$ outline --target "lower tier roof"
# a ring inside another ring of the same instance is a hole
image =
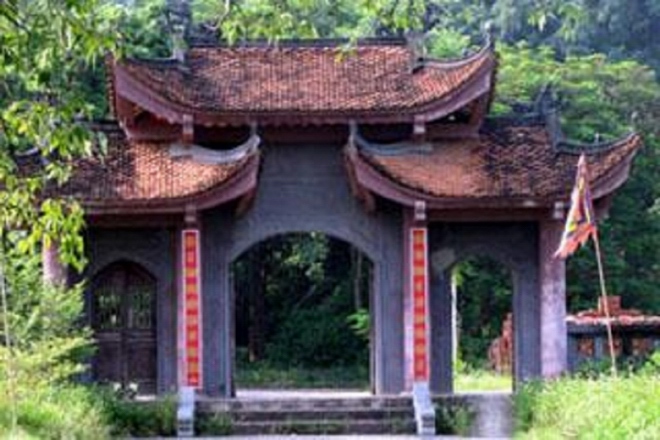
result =
[[[415,200],[431,201],[431,207],[458,205],[483,206],[531,206],[550,205],[556,201],[568,201],[575,177],[578,152],[564,150],[553,144],[544,125],[526,125],[490,129],[474,139],[449,140],[434,142],[430,150],[411,154],[377,154],[356,149],[348,153],[358,183],[368,190],[401,203],[411,204]],[[623,183],[627,177],[632,158],[642,144],[639,135],[632,134],[604,148],[592,151],[587,156],[593,197],[598,198],[610,193]]]
[[[430,209],[461,207],[469,208],[550,207],[556,201],[568,202],[574,179],[578,154],[574,151],[566,151],[553,144],[544,126],[522,125],[487,130],[476,138],[432,142],[430,148],[391,155],[363,151],[359,148],[347,148],[349,180],[360,189],[411,207],[418,201],[425,201]],[[89,213],[98,214],[164,212],[182,212],[191,207],[203,209],[218,205],[252,192],[257,184],[260,157],[258,149],[233,162],[212,164],[198,163],[193,157],[173,158],[169,143],[129,142],[119,127],[103,128],[110,142],[105,157],[84,158],[75,163],[73,175],[69,182],[55,191],[58,195],[75,197],[81,201]],[[641,145],[639,136],[632,134],[588,155],[593,197],[599,198],[612,192],[625,181],[634,155]]]

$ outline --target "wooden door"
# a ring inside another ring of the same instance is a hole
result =
[[[137,265],[126,262],[113,264],[101,272],[93,281],[92,325],[97,343],[97,350],[93,363],[93,375],[98,382],[118,384],[125,388],[136,386],[139,394],[155,394],[157,369],[156,362],[156,283],[154,278]]]

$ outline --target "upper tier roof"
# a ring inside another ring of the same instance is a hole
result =
[[[223,118],[240,116],[299,115],[305,118],[334,117],[343,120],[368,116],[383,116],[406,121],[423,114],[433,117],[441,117],[479,96],[490,93],[496,58],[490,45],[473,55],[460,60],[446,61],[415,60],[408,46],[399,42],[363,42],[344,53],[336,42],[326,42],[226,47],[194,47],[188,51],[184,64],[174,60],[122,60],[114,63],[114,86],[119,96],[172,122],[178,122],[185,113],[204,123],[232,123]]]

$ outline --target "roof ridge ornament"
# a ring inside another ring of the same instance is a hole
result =
[[[192,20],[192,14],[190,4],[188,0],[167,0],[166,13],[166,20],[171,36],[170,40],[172,48],[172,58],[182,64],[185,63],[186,53],[187,52]]]

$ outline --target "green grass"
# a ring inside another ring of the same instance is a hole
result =
[[[512,377],[509,375],[501,375],[491,371],[485,370],[472,370],[464,372],[457,372],[454,376],[454,388],[455,392],[498,391],[512,392]]]
[[[639,374],[626,377],[615,378],[603,376],[598,379],[588,379],[568,378],[542,384],[529,384],[516,397],[516,406],[517,439],[560,439],[637,440],[656,440],[660,438],[660,376],[649,374]]]
[[[274,389],[281,388],[285,389],[306,388],[336,388],[369,389],[369,373],[366,367],[354,366],[327,368],[285,368],[272,366],[264,362],[263,363],[245,364],[238,367],[236,374],[238,388],[263,388]],[[467,372],[456,373],[454,385],[456,392],[478,391],[512,391],[512,379],[510,375],[501,375],[485,370],[471,370]]]
[[[369,389],[369,373],[367,367],[353,366],[326,368],[289,368],[275,367],[263,362],[239,366],[236,373],[236,381],[239,388],[265,388],[274,389],[281,388],[285,389],[300,388],[336,388]]]
[[[17,439],[101,439],[110,438],[109,429],[104,418],[99,400],[89,389],[73,385],[32,387],[27,389],[19,385],[13,394],[16,405],[17,425],[13,426],[12,419],[13,407],[9,393],[3,381],[0,387],[0,438]]]

